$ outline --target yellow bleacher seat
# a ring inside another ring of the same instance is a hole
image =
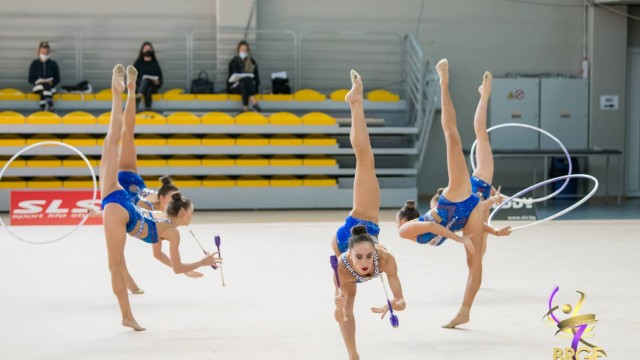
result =
[[[208,155],[210,156],[205,156],[202,160],[202,165],[205,166],[216,167],[220,167],[235,166],[235,159],[222,155]]]
[[[31,93],[27,93],[26,96],[26,100],[29,101],[38,101],[40,100],[40,96],[39,94]]]
[[[202,160],[193,156],[189,155],[176,155],[171,157],[167,161],[167,165],[171,167],[171,166],[190,167],[195,167],[202,166]]]
[[[88,135],[79,134],[75,134],[65,137],[62,141],[63,143],[74,146],[97,146],[97,139],[92,137]]]
[[[292,113],[288,112],[278,112],[273,114],[269,118],[269,123],[272,125],[282,125],[286,126],[301,125],[302,121],[298,116]]]
[[[170,146],[202,146],[202,143],[201,139],[195,136],[187,134],[179,134],[171,136],[167,139],[167,144]]]
[[[71,156],[64,158],[62,161],[62,166],[65,167],[81,167],[86,168],[87,166],[84,160],[78,156]],[[97,167],[99,164],[99,160],[91,158],[88,158],[89,162],[93,167]],[[88,168],[86,172],[89,172]]]
[[[210,112],[202,116],[201,120],[203,125],[233,125],[234,121],[233,117],[225,113],[221,112]]]
[[[345,101],[345,97],[349,91],[348,89],[340,89],[333,91],[330,95],[330,99],[333,101],[343,102]]]
[[[112,93],[111,89],[104,89],[95,94],[95,100],[102,101],[111,101],[112,99]],[[126,101],[127,96],[126,92],[121,95],[123,101]]]
[[[22,168],[26,166],[26,160],[22,159],[18,157],[10,164],[9,168]],[[0,156],[0,169],[5,166],[5,165],[10,158],[9,156]],[[0,182],[4,181],[4,179],[3,178]]]
[[[205,187],[234,187],[236,184],[235,180],[225,176],[208,176],[202,180],[202,185]]]
[[[159,176],[144,176],[142,177],[149,189],[159,189],[161,185],[161,181],[159,180]]]
[[[54,141],[61,142],[60,138],[56,136],[48,134],[36,134],[26,140],[26,145],[30,145],[41,142],[46,141]]]
[[[24,124],[26,120],[24,116],[21,114],[17,112],[11,111],[3,111],[1,112],[0,113],[0,124],[4,125],[23,124]]]
[[[173,125],[200,125],[201,123],[200,118],[191,112],[186,112],[182,111],[180,112],[176,112],[167,117],[167,123]]]
[[[304,125],[320,126],[329,125],[336,125],[336,119],[329,115],[324,113],[318,112],[310,112],[312,113],[305,114],[302,119]]]
[[[35,177],[27,182],[27,187],[37,189],[58,189],[62,188],[62,182],[60,179],[53,177]]]
[[[270,146],[303,146],[303,139],[296,137],[292,135],[284,134],[273,135],[269,140]]]
[[[280,176],[275,176],[270,179],[270,186],[275,187],[298,187],[303,185],[303,180],[298,178],[294,176],[278,175]]]
[[[0,101],[17,101],[24,100],[26,99],[26,95],[19,90],[17,89],[10,88],[0,89]]]
[[[97,145],[101,147],[105,146],[104,145],[104,141],[105,139],[104,137],[100,137],[96,139],[97,141]]]
[[[0,182],[0,189],[19,189],[26,188],[27,186],[27,181],[21,178],[17,177],[8,177],[4,178],[4,176]]]
[[[0,146],[20,146],[24,147],[26,144],[26,140],[20,136],[12,134],[1,134],[0,137]]]
[[[230,101],[238,101],[238,102],[242,100],[241,95],[233,94],[227,94],[229,102]]]
[[[70,189],[93,189],[94,185],[91,177],[71,177],[63,180],[62,184],[63,188]]]
[[[334,138],[325,135],[317,134],[311,134],[306,136],[303,140],[303,146],[336,146],[338,141]]]
[[[172,89],[162,94],[162,98],[163,100],[172,101],[191,101],[195,100],[195,95],[193,94],[184,93],[184,89]]]
[[[374,90],[369,92],[367,95],[367,100],[371,101],[382,102],[396,102],[400,100],[400,98],[398,95],[385,90],[377,89],[379,90]]]
[[[325,101],[327,96],[315,90],[309,89],[302,89],[297,91],[294,95],[294,100],[297,101]]]
[[[140,134],[142,135],[135,136],[134,141],[135,145],[138,146],[166,146],[167,144],[167,140],[157,135],[147,134]]]
[[[43,111],[40,111],[33,113],[26,118],[26,124],[49,125],[55,125],[61,123],[61,118],[57,114],[49,112]]]
[[[101,125],[107,125],[111,122],[110,121],[111,111],[103,113],[97,117],[97,123]]]
[[[90,93],[86,94],[64,93],[60,94],[55,94],[53,98],[55,102],[56,101],[60,100],[67,101],[90,101],[95,99],[95,94]]]
[[[202,180],[199,179],[194,177],[188,176],[174,176],[176,177],[172,177],[172,180],[175,185],[179,188],[197,188],[202,187]],[[194,200],[196,199],[191,199]]]
[[[137,165],[140,167],[163,167],[167,166],[167,160],[159,156],[151,155],[139,155],[137,161]]]
[[[236,160],[236,166],[252,166],[256,167],[269,166],[269,159],[263,157],[258,155],[241,155],[243,156],[239,156]]]
[[[27,159],[27,167],[34,168],[34,167],[43,168],[62,167],[62,161],[58,158],[54,156],[35,156]]]
[[[332,167],[337,166],[337,162],[336,159],[332,158],[322,155],[307,155],[303,160],[303,165],[306,166],[315,166]]]
[[[235,146],[235,139],[229,137],[225,135],[216,134],[212,134],[210,135],[206,135],[202,140],[202,145],[205,146]]]
[[[294,156],[288,155],[277,155],[270,158],[269,161],[270,166],[302,166],[303,164],[303,160]]]
[[[332,187],[337,185],[336,179],[325,176],[319,175],[311,175],[305,177],[303,181],[303,186],[320,187]]]
[[[229,100],[229,98],[228,94],[195,94],[196,100],[203,101],[225,101]]]
[[[166,125],[166,118],[162,115],[158,113],[151,111],[144,111],[136,114],[136,125]]]
[[[97,118],[93,115],[89,113],[81,111],[75,111],[65,115],[62,119],[62,124],[75,125],[92,125],[97,123]]]
[[[269,144],[269,139],[259,135],[248,134],[244,134],[236,138],[236,145],[241,146],[268,146]]]
[[[236,186],[241,187],[265,187],[269,186],[269,180],[264,178],[260,176],[240,176],[236,181]]]
[[[293,101],[294,99],[294,95],[292,94],[263,94],[257,96],[257,100],[268,101]]]
[[[267,125],[269,121],[266,117],[261,114],[254,112],[245,112],[240,114],[235,117],[235,124],[240,125]]]

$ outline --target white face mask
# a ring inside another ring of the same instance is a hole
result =
[[[45,61],[49,59],[49,55],[47,54],[39,54],[39,56],[40,60]]]
[[[246,52],[240,52],[239,54],[240,58],[244,60],[244,59],[248,57],[248,53]]]

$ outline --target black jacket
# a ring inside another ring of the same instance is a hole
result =
[[[239,56],[235,56],[229,63],[229,71],[227,81],[227,90],[228,92],[233,84],[228,82],[233,73],[244,73],[244,62]],[[251,57],[248,59],[253,63],[254,67],[254,71],[253,72],[254,76],[253,80],[256,88],[256,93],[258,93],[258,89],[260,84],[260,80],[259,75],[257,62]]]
[[[137,83],[136,81],[137,86],[140,86],[142,79],[144,75],[158,76],[159,80],[159,84],[154,86],[158,88],[162,87],[163,81],[163,77],[161,69],[157,61],[147,61],[141,60],[143,61],[135,61],[134,66],[138,72]]]
[[[41,79],[53,78],[53,82],[52,86],[56,86],[60,81],[59,69],[57,64],[54,60],[49,59],[43,63],[38,58],[31,63],[29,70],[28,83],[35,85],[35,83],[38,79],[43,78]]]

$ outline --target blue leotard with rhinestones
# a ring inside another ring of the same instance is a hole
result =
[[[461,229],[465,226],[469,216],[480,201],[479,197],[472,193],[468,198],[461,202],[451,202],[441,195],[435,209],[442,220],[439,224],[452,231],[457,231]],[[427,244],[439,246],[448,238],[432,233],[425,233],[417,236],[417,242],[421,244]],[[418,221],[423,221],[436,222],[430,210],[425,215],[418,218]]]
[[[367,233],[373,237],[374,243],[378,242],[377,238],[379,234],[380,230],[379,225],[373,222],[360,219],[350,216],[345,219],[345,224],[340,227],[337,231],[336,236],[337,245],[341,253],[347,251],[349,244],[349,240],[351,236],[351,230],[354,226],[359,225],[365,225],[367,229]]]
[[[139,200],[147,205],[151,210],[155,210],[153,203],[147,200],[146,197],[151,194],[157,191],[147,188],[147,187],[144,181],[137,173],[129,171],[118,171],[118,181],[119,183],[127,193],[130,197],[133,204],[137,204]]]
[[[112,192],[102,199],[102,206],[103,210],[107,204],[112,203],[118,204],[128,212],[129,218],[126,224],[126,230],[128,234],[135,230],[136,226],[139,222],[137,233],[131,235],[148,243],[157,243],[159,239],[157,231],[156,223],[169,223],[172,221],[168,219],[154,219],[152,215],[154,213],[132,204],[130,195],[124,190],[117,190]],[[143,238],[140,237],[144,230],[146,224],[147,230],[147,236]]]
[[[471,176],[472,193],[478,195],[482,200],[486,200],[490,197],[491,193],[492,185],[488,183],[480,178],[475,176]]]

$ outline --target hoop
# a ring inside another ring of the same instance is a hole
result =
[[[528,224],[511,228],[512,231],[518,230],[549,221],[565,214],[573,210],[591,198],[595,193],[598,188],[599,184],[598,180],[593,176],[585,174],[574,174],[570,175],[566,175],[546,180],[537,184],[535,184],[515,194],[504,201],[495,209],[491,213],[488,219],[488,225],[492,226],[491,222],[495,214],[504,206],[509,202],[517,198],[522,195],[535,189],[560,180],[575,178],[585,178],[593,181],[595,185],[593,189],[584,197],[571,206],[548,217]]]
[[[27,151],[34,148],[46,145],[62,146],[71,150],[83,159],[90,171],[94,187],[92,201],[96,201],[97,197],[98,185],[95,173],[88,159],[76,148],[70,145],[61,142],[51,141],[43,141],[28,146],[22,149],[12,157],[8,161],[0,171],[0,182],[5,172],[13,161],[22,154]],[[72,234],[84,224],[90,215],[90,213],[87,213],[76,227],[66,234],[54,239],[43,241],[33,241],[25,239],[13,233],[0,217],[0,225],[8,231],[10,235],[19,240],[32,244],[38,245],[51,243],[62,239]]]
[[[572,162],[568,151],[561,141],[548,132],[540,128],[531,125],[518,123],[505,123],[488,128],[487,132],[505,127],[521,127],[537,131],[545,135],[556,142],[563,151],[564,152],[568,162],[568,175],[572,175]],[[568,184],[571,178],[567,178],[560,188],[554,192],[544,197],[528,200],[530,199],[518,199],[525,203],[530,204],[548,200],[558,195]],[[476,166],[474,154],[477,143],[477,138],[472,145],[469,156],[472,169],[476,171]]]

